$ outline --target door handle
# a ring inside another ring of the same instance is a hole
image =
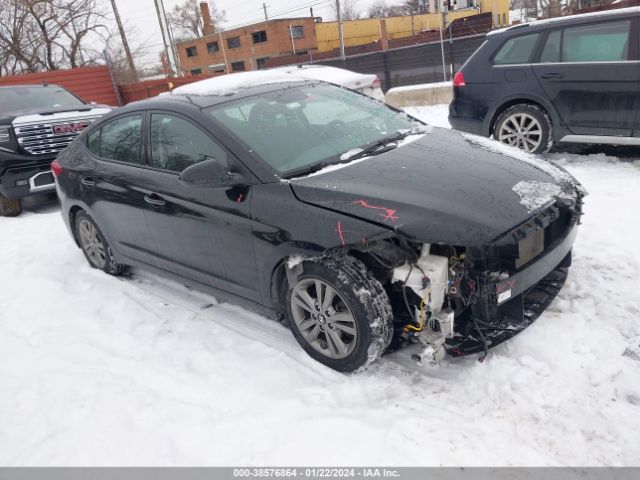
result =
[[[143,196],[146,203],[156,206],[164,206],[166,202],[165,201],[165,200],[158,196],[158,195],[154,193],[152,194]]]
[[[82,178],[81,180],[81,184],[88,187],[93,187],[96,185],[96,181],[91,178],[87,177],[88,178]]]
[[[542,74],[541,77],[543,79],[555,79],[557,80],[562,79],[564,78],[564,74],[558,73],[545,73],[547,74]]]

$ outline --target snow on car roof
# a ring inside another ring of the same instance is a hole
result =
[[[309,79],[318,80],[349,87],[358,87],[367,82],[372,82],[376,76],[372,74],[363,74],[336,67],[319,65],[307,65],[303,66],[295,66],[283,67],[271,70],[275,72],[285,72],[289,74]]]
[[[251,71],[247,72],[235,73],[215,77],[181,86],[173,90],[171,94],[180,95],[215,95],[219,96],[232,95],[241,90],[269,84],[306,81],[305,78],[279,72],[271,71]]]

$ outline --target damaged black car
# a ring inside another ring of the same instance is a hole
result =
[[[482,138],[430,126],[366,96],[330,84],[249,71],[183,86],[169,95],[128,105],[92,124],[52,165],[65,223],[91,266],[118,275],[131,266],[151,269],[228,299],[275,312],[290,328],[302,348],[314,359],[338,371],[353,371],[367,366],[386,352],[418,343],[417,359],[434,365],[449,355],[481,354],[530,326],[549,304],[565,282],[582,210],[584,190],[566,171],[539,158]]]

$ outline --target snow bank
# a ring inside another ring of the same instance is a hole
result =
[[[406,92],[410,91],[436,88],[445,87],[451,87],[452,83],[450,80],[445,82],[440,82],[424,84],[420,84],[391,88],[386,94],[393,93]]]

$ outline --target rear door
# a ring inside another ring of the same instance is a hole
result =
[[[155,257],[155,248],[145,221],[144,214],[145,205],[142,192],[136,187],[145,162],[142,146],[142,138],[144,119],[144,113],[135,113],[114,118],[88,135],[87,147],[94,161],[92,170],[79,172],[82,196],[90,207],[92,215],[114,249],[121,254],[147,263]]]
[[[145,215],[158,252],[155,262],[159,267],[250,299],[257,299],[257,272],[250,215],[251,188],[207,187],[195,187],[182,183],[179,178],[180,173],[190,166],[201,161],[213,159],[222,163],[230,170],[242,168],[232,154],[202,128],[187,118],[174,113],[156,111],[149,114],[150,133],[149,138],[150,168],[145,169],[139,181],[146,202]]]
[[[637,33],[637,18],[624,18],[555,29],[548,32],[538,60],[533,66],[535,74],[549,100],[553,103],[563,122],[575,135],[591,135],[630,136],[633,130],[639,98],[638,85],[639,79]]]

